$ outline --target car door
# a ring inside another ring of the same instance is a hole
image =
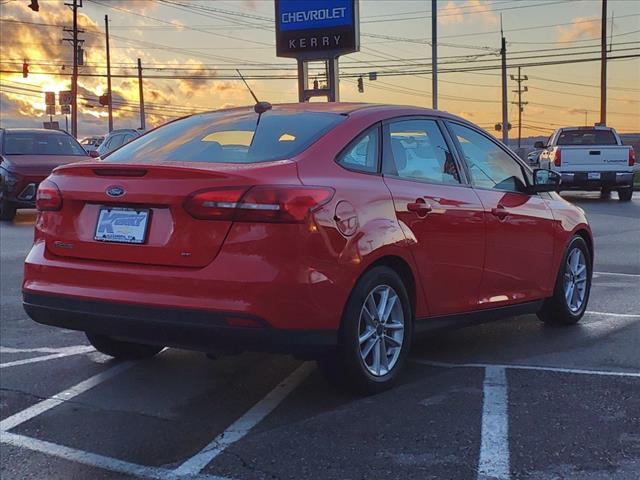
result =
[[[420,118],[393,119],[383,125],[383,178],[392,195],[397,217],[404,231],[424,285],[426,301],[431,315],[443,315],[465,312],[477,309],[479,285],[481,281],[485,243],[483,207],[474,190],[468,185],[450,146],[445,139],[441,124],[434,119]]]
[[[529,181],[524,165],[496,141],[478,129],[449,120],[447,125],[464,161],[472,184],[483,205],[486,219],[486,248],[484,272],[480,289],[480,306],[488,308],[518,303],[549,296],[555,277],[552,267],[554,244],[554,221],[551,210],[540,195],[527,193]]]

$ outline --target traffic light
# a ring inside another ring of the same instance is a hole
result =
[[[27,78],[29,73],[29,65],[26,60],[24,60],[23,65],[22,71],[23,73],[23,78]]]
[[[99,104],[102,106],[108,106],[109,102],[108,94],[104,94],[99,96]]]
[[[35,12],[37,12],[39,11],[39,7],[38,0],[31,0],[30,4],[28,7]]]
[[[357,81],[358,88],[358,92],[361,93],[365,92],[364,91],[363,77],[359,77]]]

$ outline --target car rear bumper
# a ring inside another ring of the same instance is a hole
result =
[[[589,178],[589,172],[559,172],[562,178],[561,189],[579,189],[584,190],[595,189],[599,189],[603,187],[623,187],[632,185],[633,181],[633,172],[599,172],[600,178]]]
[[[28,315],[35,321],[42,324],[105,335],[127,341],[209,352],[220,350],[243,350],[303,354],[321,353],[334,348],[337,342],[337,330],[286,330],[273,328],[258,318],[223,312],[211,312],[199,310],[161,308],[99,301],[91,301],[74,298],[31,294],[24,292],[23,297],[23,306]],[[261,326],[248,327],[228,326],[229,318],[236,320],[248,320]]]

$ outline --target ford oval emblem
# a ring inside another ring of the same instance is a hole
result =
[[[119,186],[109,186],[106,191],[107,195],[108,195],[112,197],[117,197],[122,196],[125,192],[124,188]]]

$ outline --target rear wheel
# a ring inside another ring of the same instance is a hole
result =
[[[12,221],[15,217],[17,208],[9,202],[4,199],[0,200],[0,201],[0,220],[7,221]]]
[[[320,368],[330,381],[365,394],[371,394],[386,390],[394,384],[404,366],[410,347],[412,335],[412,311],[406,289],[401,279],[395,271],[385,266],[378,266],[365,273],[355,286],[347,303],[341,324],[339,343],[337,352],[318,361]]]
[[[86,336],[93,347],[100,352],[121,360],[137,360],[152,357],[161,351],[164,347],[120,341],[104,335],[89,333],[87,331]]]
[[[633,192],[633,187],[629,187],[625,188],[622,188],[618,190],[618,194],[619,198],[620,201],[625,202],[631,201]]]
[[[581,236],[574,236],[565,252],[557,278],[553,297],[547,299],[538,313],[538,317],[547,324],[554,325],[571,325],[576,323],[583,317],[589,298],[592,275],[591,256],[585,241]]]

